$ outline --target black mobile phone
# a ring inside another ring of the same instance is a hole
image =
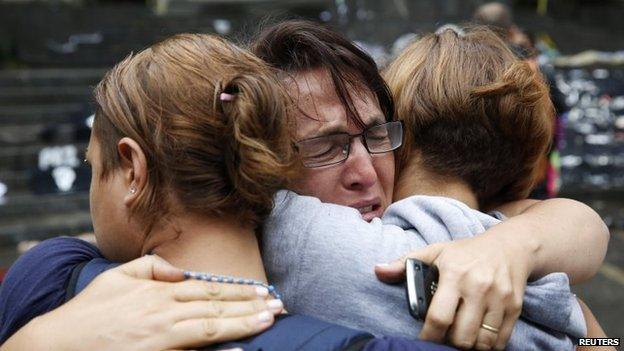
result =
[[[410,258],[406,260],[406,291],[409,313],[415,318],[424,321],[429,306],[437,288],[439,273],[437,267],[428,265],[419,260]]]

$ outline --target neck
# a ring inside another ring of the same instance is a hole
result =
[[[476,196],[467,183],[456,178],[444,177],[429,171],[423,166],[419,156],[412,156],[399,175],[398,179],[395,186],[394,199],[396,201],[415,195],[443,196],[455,199],[462,202],[473,209],[478,209],[478,202]]]
[[[257,238],[254,231],[251,227],[241,226],[235,217],[222,218],[187,215],[178,217],[163,224],[159,222],[149,234],[143,248],[144,253],[151,252],[163,258],[176,267],[187,270],[254,279],[266,283],[267,279],[262,262]]]

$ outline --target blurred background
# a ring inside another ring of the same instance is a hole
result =
[[[30,241],[61,235],[76,235],[91,231],[88,203],[89,170],[82,162],[90,130],[91,90],[107,69],[127,55],[174,33],[185,32],[217,33],[237,41],[245,41],[261,26],[286,18],[306,18],[326,23],[347,35],[372,55],[381,67],[418,35],[448,23],[466,23],[485,1],[475,0],[199,0],[0,0],[0,277]],[[573,289],[593,310],[609,336],[624,337],[624,62],[624,0],[510,0],[501,2],[510,8],[510,44],[518,55],[538,66],[548,78],[558,112],[556,142],[544,163],[543,180],[532,196],[540,198],[551,196],[571,197],[586,203],[599,212],[611,229],[611,240],[607,258],[597,277]]]

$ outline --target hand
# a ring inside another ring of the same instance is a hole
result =
[[[437,290],[430,305],[420,337],[425,340],[440,342],[448,341],[460,348],[484,350],[504,348],[511,334],[513,327],[521,312],[522,300],[528,277],[532,269],[530,249],[519,245],[519,240],[506,240],[504,235],[488,235],[487,233],[476,237],[449,242],[434,244],[423,249],[412,252],[401,259],[387,265],[378,265],[375,270],[379,279],[386,282],[396,282],[405,278],[405,258],[416,258],[428,264],[437,266],[440,274]],[[482,328],[483,323],[499,330],[498,333]]]
[[[44,339],[56,338],[53,349],[66,350],[166,350],[196,347],[243,338],[263,331],[273,323],[274,315],[282,311],[281,300],[265,301],[269,292],[262,287],[212,283],[196,280],[184,280],[183,272],[156,256],[146,256],[104,273],[92,282],[87,288],[66,304],[51,312],[34,320],[33,325]]]

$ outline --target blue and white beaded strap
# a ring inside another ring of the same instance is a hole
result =
[[[269,292],[269,293],[273,295],[275,299],[281,299],[281,296],[273,285],[266,284],[252,279],[239,278],[235,277],[221,275],[217,275],[208,273],[204,273],[189,271],[184,271],[184,275],[186,279],[191,279],[202,280],[212,282],[232,284],[247,285],[253,285],[265,287]]]

